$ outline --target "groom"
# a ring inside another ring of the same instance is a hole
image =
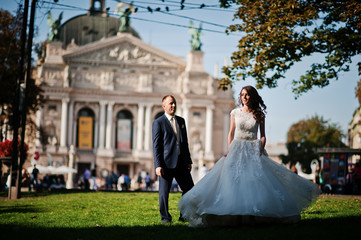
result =
[[[159,177],[159,206],[162,223],[171,223],[172,217],[168,210],[168,204],[169,194],[173,179],[175,178],[183,192],[183,194],[190,190],[194,185],[190,172],[192,167],[192,162],[189,151],[186,128],[184,119],[175,115],[176,109],[176,101],[174,97],[170,95],[168,95],[162,98],[162,104],[165,114],[155,120],[152,126],[153,151],[156,173]],[[181,215],[179,220],[184,221]]]

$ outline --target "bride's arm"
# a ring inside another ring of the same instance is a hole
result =
[[[228,135],[228,149],[230,145],[234,138],[235,126],[235,121],[234,116],[231,115],[230,122],[230,129]]]
[[[264,154],[264,150],[266,143],[265,127],[265,119],[264,117],[260,123],[260,136],[261,144],[260,155],[263,155]]]

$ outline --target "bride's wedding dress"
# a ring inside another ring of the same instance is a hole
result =
[[[192,189],[182,196],[178,206],[183,217],[189,221],[191,227],[216,226],[232,226],[247,223],[279,222],[286,223],[293,223],[300,220],[300,212],[307,207],[316,199],[320,192],[316,185],[292,172],[282,165],[276,163],[265,154],[260,156],[261,141],[257,139],[257,132],[259,125],[253,117],[252,113],[244,112],[240,108],[232,110],[231,114],[235,119],[236,126],[234,139],[229,148],[229,153],[218,161],[209,173],[200,180]]]

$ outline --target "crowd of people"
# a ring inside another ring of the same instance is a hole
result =
[[[359,161],[354,165],[349,165],[349,169],[347,174],[346,177],[345,193],[347,194],[356,195],[361,195],[361,161]]]
[[[120,174],[113,173],[104,179],[99,178],[96,174],[95,168],[91,170],[87,169],[74,180],[74,188],[88,190],[96,190],[133,191],[159,191],[159,183],[157,179],[153,179],[148,172],[141,172],[132,179],[124,173]],[[361,195],[361,161],[359,161],[355,164],[349,164],[345,180],[345,184],[339,186],[337,185],[324,184],[322,176],[322,170],[320,166],[317,166],[314,176],[313,182],[318,185],[320,190],[324,193],[329,194],[341,193],[351,195]],[[40,178],[40,172],[35,164],[33,169],[30,173],[25,169],[22,170],[22,177],[21,182],[23,188],[28,188],[29,191],[37,191],[59,189],[66,189],[66,182],[63,174],[47,174]],[[176,179],[173,179],[170,191],[173,192],[177,192],[181,191],[177,182]],[[7,189],[10,182],[9,176],[4,188]],[[342,190],[337,192],[337,188]]]
[[[323,193],[328,194],[336,194],[357,195],[361,195],[361,162],[360,160],[355,163],[357,164],[348,163],[348,167],[345,179],[342,177],[333,184],[325,183],[323,178],[322,169],[320,166],[317,166],[316,170],[314,173],[314,177],[313,181],[319,188]]]
[[[158,181],[151,176],[148,172],[142,171],[131,179],[127,174],[121,173],[116,174],[113,171],[108,177],[102,178],[96,173],[96,169],[88,170],[90,169],[85,169],[85,171],[79,174],[76,174],[72,185],[74,189],[87,190],[102,190],[125,191],[158,191]],[[21,187],[26,188],[30,191],[42,191],[58,189],[66,189],[66,175],[62,174],[45,174],[40,172],[35,164],[31,172],[26,169],[22,169],[21,182]],[[10,171],[7,175],[6,182],[4,182],[4,187],[6,191],[9,188],[10,182]],[[172,186],[172,191],[176,192],[180,191],[177,183],[175,180]]]
[[[113,172],[108,176],[103,179],[99,178],[96,174],[95,170],[90,171],[89,169],[86,169],[83,174],[78,177],[77,184],[80,189],[89,190],[102,190],[125,191],[153,191],[157,190],[157,182],[152,178],[148,172],[144,172],[144,174],[141,172],[132,179],[128,175],[124,173],[118,173]]]
[[[29,191],[39,191],[57,189],[64,189],[66,188],[65,183],[65,179],[63,174],[46,174],[41,178],[40,179],[40,174],[41,174],[38,168],[34,165],[33,169],[30,173],[26,169],[22,169],[21,182],[21,186],[24,188],[28,188]],[[6,185],[8,187],[10,183],[10,174],[8,177],[8,181]]]

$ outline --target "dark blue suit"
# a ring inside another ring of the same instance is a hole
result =
[[[165,114],[164,114],[153,122],[152,128],[153,150],[155,168],[162,167],[164,172],[164,176],[159,178],[159,203],[160,213],[162,220],[167,220],[171,221],[172,218],[168,210],[168,202],[169,194],[173,179],[175,178],[183,192],[183,194],[190,190],[194,185],[188,166],[192,162],[189,151],[187,133],[184,119],[178,116],[175,116],[180,142],[178,143],[176,136],[170,122]],[[178,150],[178,145],[180,149],[180,154]]]

